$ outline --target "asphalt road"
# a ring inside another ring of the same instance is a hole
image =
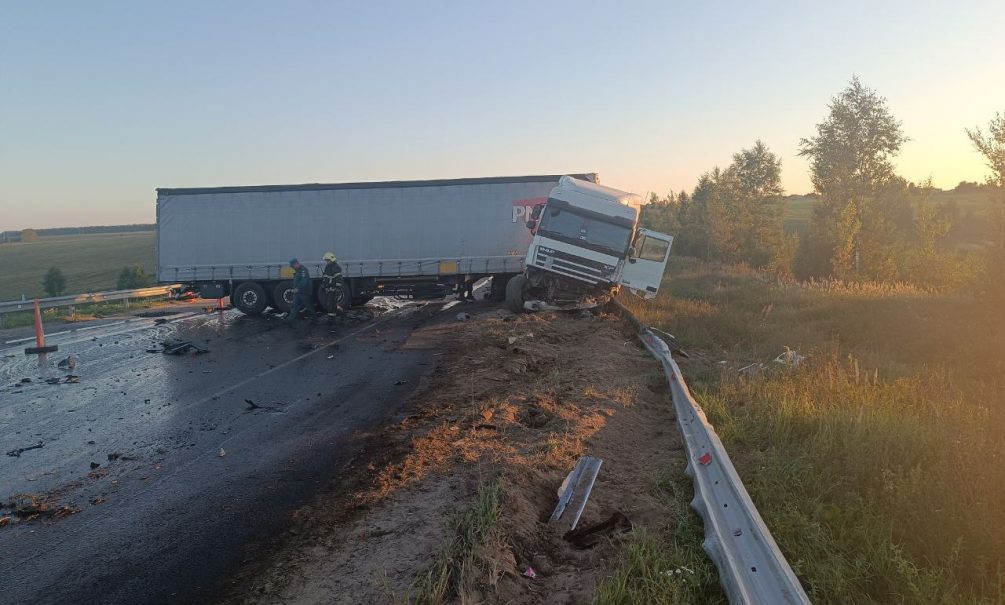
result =
[[[436,304],[392,310],[370,321],[358,320],[331,330],[326,326],[285,329],[276,318],[243,316],[233,311],[178,317],[159,324],[146,320],[66,335],[44,367],[17,347],[0,350],[0,504],[15,494],[40,494],[80,512],[57,518],[18,519],[0,530],[0,603],[190,603],[210,600],[218,583],[240,565],[246,547],[277,533],[290,522],[290,513],[332,479],[350,455],[354,434],[381,426],[391,417],[434,360],[432,351],[399,348],[414,327],[455,313]],[[168,337],[189,340],[211,351],[200,355],[171,356],[147,352]],[[66,376],[55,364],[71,353],[78,357],[79,384],[46,384],[45,379]],[[40,442],[43,447],[5,455]],[[0,509],[0,517],[12,515],[9,507]]]

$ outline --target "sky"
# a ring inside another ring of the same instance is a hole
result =
[[[855,75],[884,97],[910,139],[895,162],[901,175],[914,182],[930,177],[937,187],[950,188],[962,180],[982,180],[987,171],[963,130],[985,124],[1005,107],[1005,2],[845,1],[841,2],[549,1],[316,2],[198,1],[145,2],[0,0],[0,229],[154,222],[155,188],[444,178],[598,171],[601,183],[642,194],[692,189],[699,176],[759,139],[782,158],[784,188],[791,194],[811,191],[807,161],[797,156],[799,138],[812,136],[830,101]]]

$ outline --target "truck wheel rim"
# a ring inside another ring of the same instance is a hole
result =
[[[248,290],[243,292],[241,296],[241,303],[246,307],[253,307],[258,301],[258,296],[254,291]]]

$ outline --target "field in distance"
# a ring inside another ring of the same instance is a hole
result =
[[[71,294],[115,289],[119,272],[126,266],[139,265],[149,274],[153,273],[155,262],[155,233],[151,231],[86,235],[42,236],[37,242],[25,243],[0,244],[0,301],[18,299],[23,295],[30,298],[46,296],[41,282],[50,267],[58,267],[67,279],[67,294]]]
[[[986,215],[991,206],[988,193],[982,190],[970,191],[947,191],[937,190],[930,193],[929,202],[935,206],[944,208],[951,218],[953,225],[948,237],[948,245],[965,250],[983,246],[992,237]],[[785,197],[783,215],[786,231],[804,233],[809,227],[814,208],[819,202],[819,198],[811,195],[793,195]],[[920,198],[915,194],[910,197],[911,204],[916,203]]]

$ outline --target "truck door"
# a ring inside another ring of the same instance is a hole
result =
[[[639,229],[631,255],[624,265],[621,276],[620,283],[627,287],[635,293],[649,299],[656,297],[665,269],[673,239],[672,236],[644,229]]]

